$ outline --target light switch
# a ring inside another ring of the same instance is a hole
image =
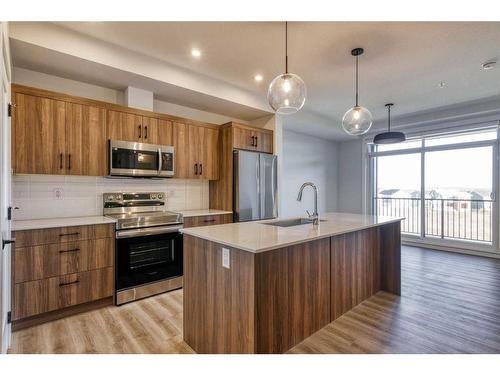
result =
[[[230,250],[226,248],[222,248],[222,266],[229,269],[230,267]]]

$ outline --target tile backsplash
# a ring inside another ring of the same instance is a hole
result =
[[[79,176],[33,175],[14,175],[13,179],[12,192],[14,205],[20,209],[13,212],[15,220],[102,215],[102,193],[115,191],[134,192],[158,191],[166,193],[167,209],[172,210],[205,209],[209,207],[209,182],[205,180],[191,180],[169,179],[162,180],[132,179]]]

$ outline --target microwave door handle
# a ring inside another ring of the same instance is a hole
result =
[[[160,148],[158,148],[158,175],[161,175],[162,169],[162,153]]]

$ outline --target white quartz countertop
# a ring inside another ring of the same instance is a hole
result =
[[[107,224],[112,224],[116,222],[114,219],[108,217],[102,216],[86,216],[84,217],[72,217],[56,218],[46,219],[24,220],[13,221],[12,228],[13,231],[29,230],[38,229],[61,227],[76,226],[84,225]]]
[[[211,226],[187,228],[180,230],[185,234],[190,235],[221,244],[255,253],[262,252],[296,244],[333,236],[404,220],[402,217],[392,217],[339,213],[332,212],[320,215],[321,222],[316,228],[311,224],[307,224],[288,227],[271,226],[264,223],[283,219],[215,225]]]
[[[233,212],[232,211],[228,211],[212,209],[197,209],[195,210],[176,210],[173,212],[179,213],[183,215],[183,217],[189,217],[204,216],[215,215],[228,214],[232,214]]]

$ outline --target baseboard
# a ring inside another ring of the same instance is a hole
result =
[[[465,249],[426,243],[410,241],[402,239],[402,245],[417,247],[427,248],[435,250],[450,252],[471,255],[500,259],[500,253],[496,253],[484,251],[476,250],[469,250]]]
[[[12,322],[12,332],[13,332],[51,321],[74,315],[113,304],[113,297],[108,297],[97,301],[93,301],[78,305],[69,307],[62,309],[45,313],[30,317],[18,320]]]

